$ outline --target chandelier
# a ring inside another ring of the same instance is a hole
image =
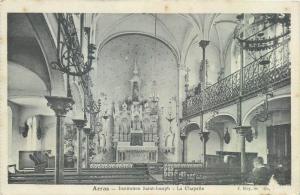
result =
[[[92,61],[95,59],[93,55],[96,49],[95,45],[90,43],[90,27],[83,27],[83,15],[81,15],[81,26],[80,24],[81,31],[81,39],[79,44],[79,42],[72,14],[65,13],[67,14],[57,14],[58,27],[57,40],[57,61],[51,63],[52,68],[60,71],[67,74],[67,96],[71,98],[71,93],[69,80],[69,76],[77,76],[81,77],[87,73],[92,69]],[[86,60],[83,54],[83,30],[87,37],[87,55]],[[64,36],[61,39],[61,33]]]
[[[235,31],[235,37],[239,42],[242,49],[246,50],[251,57],[256,60],[271,50],[282,45],[287,42],[290,38],[290,14],[251,14],[247,15],[243,14],[239,14],[237,18],[239,22]],[[271,52],[270,55],[265,55],[265,59],[262,59],[263,63],[268,63],[270,60]]]

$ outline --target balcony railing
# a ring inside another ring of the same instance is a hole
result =
[[[213,85],[206,88],[199,93],[196,88],[189,90],[191,95],[183,102],[183,118],[191,117],[198,114],[203,111],[207,111],[224,106],[231,102],[233,102],[239,98],[241,93],[241,97],[248,97],[253,94],[258,93],[266,87],[280,87],[289,84],[291,75],[289,50],[288,39],[285,43],[266,53],[256,60],[245,66],[242,71],[243,80],[242,81],[242,88],[240,87],[241,83],[241,71],[239,70],[224,78]],[[270,63],[263,63],[267,60],[270,60]],[[242,92],[240,93],[241,88]]]

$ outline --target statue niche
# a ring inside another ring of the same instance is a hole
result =
[[[133,83],[132,90],[132,100],[136,102],[140,101],[139,100],[139,93],[138,84],[135,80]]]

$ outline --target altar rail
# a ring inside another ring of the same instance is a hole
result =
[[[199,90],[199,87],[197,87],[190,89],[186,99],[183,103],[183,118],[189,118],[199,114],[199,113],[226,106],[226,105],[235,101],[239,98],[241,81],[240,77],[242,71],[242,90],[241,92],[242,98],[248,98],[262,91],[266,86],[270,88],[277,88],[288,85],[290,84],[291,72],[291,67],[289,48],[288,46],[289,40],[265,54],[256,60],[247,65],[241,70],[235,72],[203,90]],[[264,63],[269,59],[271,63]]]
[[[98,169],[112,168],[116,169],[125,168],[132,168],[133,166],[133,164],[131,163],[92,163],[94,164],[90,164],[90,168],[96,168],[94,169],[100,168]]]

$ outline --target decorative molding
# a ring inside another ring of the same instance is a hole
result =
[[[64,116],[66,115],[68,111],[72,110],[72,107],[74,103],[74,100],[71,98],[67,97],[49,96],[45,96],[48,102],[47,105],[55,112],[56,116]]]

